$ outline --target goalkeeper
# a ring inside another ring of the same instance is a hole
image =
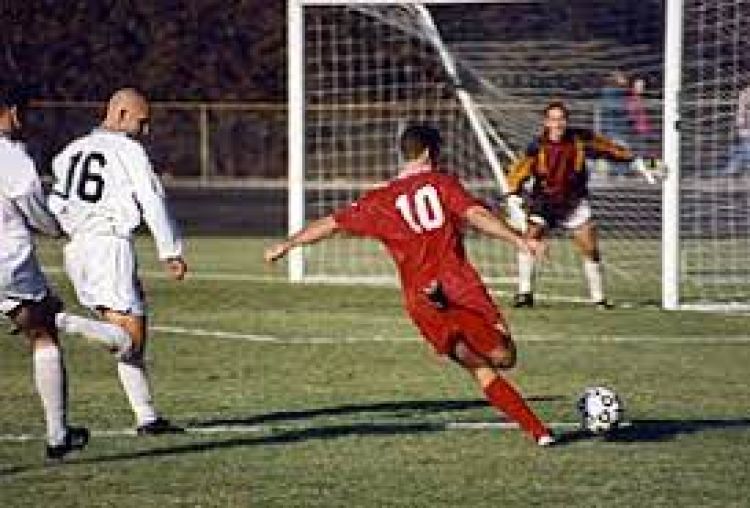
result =
[[[591,301],[597,308],[606,309],[613,307],[605,297],[601,257],[598,245],[597,232],[588,198],[586,158],[604,158],[618,162],[628,162],[651,183],[656,183],[656,173],[649,170],[642,159],[636,157],[629,149],[589,130],[568,127],[569,109],[561,102],[550,102],[544,110],[543,131],[528,147],[524,156],[515,161],[508,170],[509,193],[507,200],[511,222],[514,226],[525,231],[527,238],[542,239],[549,229],[559,227],[571,231],[573,241],[583,258],[584,270],[590,293]],[[533,283],[535,272],[535,259],[531,255],[518,251],[518,274],[519,286],[513,302],[514,307],[532,307],[534,303],[533,292]],[[529,179],[532,183],[527,207],[519,193]]]

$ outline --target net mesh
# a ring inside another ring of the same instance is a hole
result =
[[[521,153],[539,129],[542,109],[551,98],[563,98],[571,105],[573,125],[593,128],[631,145],[645,155],[658,156],[661,109],[662,49],[661,2],[647,2],[631,10],[585,2],[576,8],[533,4],[429,5],[429,11],[447,48],[457,62],[462,85],[468,89],[496,135],[516,153]],[[455,83],[446,71],[416,12],[409,6],[358,5],[354,6],[305,6],[305,55],[306,215],[309,220],[326,214],[354,199],[374,184],[393,177],[399,164],[396,139],[406,122],[427,121],[439,127],[444,139],[443,162],[458,173],[469,190],[495,208],[501,201],[500,186],[455,95]],[[619,166],[590,161],[592,205],[598,221],[609,291],[617,299],[644,302],[658,300],[660,269],[660,188],[649,186]],[[306,250],[306,278],[349,282],[395,280],[392,265],[376,244],[355,239],[337,239]],[[580,260],[566,232],[553,235],[550,260],[542,265],[537,281],[537,292],[564,298],[586,298]],[[503,244],[470,234],[467,241],[470,255],[486,280],[512,292],[515,288],[516,253]],[[639,103],[650,125],[636,134],[627,109],[627,89],[614,81],[619,73],[642,78],[649,84]],[[511,158],[498,146],[497,156],[506,167]],[[613,23],[612,8],[622,18]]]
[[[748,263],[750,219],[750,195],[748,191],[750,162],[750,57],[747,52],[750,24],[750,2],[738,0],[708,1],[686,0],[684,4],[682,91],[680,106],[681,129],[680,230],[681,261],[680,265],[681,297],[683,302],[746,302],[750,293],[750,272]]]

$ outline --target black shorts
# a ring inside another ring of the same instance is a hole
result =
[[[581,226],[591,218],[591,212],[589,203],[586,199],[581,198],[569,203],[550,203],[549,201],[541,199],[531,200],[529,207],[529,218],[530,222],[552,229],[560,227],[567,229],[575,229]]]

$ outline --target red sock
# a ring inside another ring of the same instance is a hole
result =
[[[484,393],[492,405],[503,412],[512,420],[519,424],[522,429],[530,434],[536,441],[540,437],[549,434],[549,430],[544,425],[528,406],[518,392],[502,377],[498,375],[488,386],[484,388]]]

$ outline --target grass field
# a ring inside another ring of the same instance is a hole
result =
[[[505,420],[488,408],[466,375],[433,355],[401,312],[398,291],[388,287],[286,285],[282,268],[269,270],[260,263],[261,240],[197,239],[190,240],[189,257],[194,275],[180,285],[160,276],[149,243],[141,242],[143,265],[156,328],[148,352],[158,406],[191,432],[177,437],[139,438],[127,434],[134,423],[116,379],[113,360],[102,350],[74,336],[64,339],[70,382],[71,422],[88,425],[95,433],[88,448],[60,465],[46,465],[42,459],[42,414],[29,377],[29,354],[23,341],[0,332],[0,506],[131,506],[421,507],[638,506],[746,506],[750,503],[749,316],[664,312],[648,306],[597,312],[581,304],[544,303],[535,310],[508,312],[519,344],[520,362],[512,377],[542,417],[556,426],[565,443],[550,449],[538,449],[516,430],[491,427]],[[588,437],[574,430],[576,394],[590,384],[610,384],[624,397],[630,426],[607,439]],[[74,299],[60,272],[59,244],[43,244],[41,252],[62,295],[71,303]]]

